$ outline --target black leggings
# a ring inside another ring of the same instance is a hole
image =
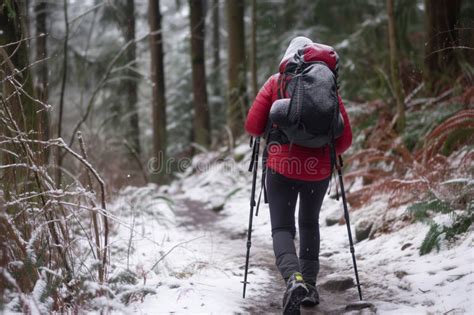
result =
[[[266,178],[267,193],[270,211],[273,243],[273,247],[276,259],[276,264],[285,281],[295,272],[301,272],[305,281],[306,282],[314,285],[319,271],[319,250],[320,246],[319,223],[319,214],[322,203],[329,184],[329,178],[319,181],[306,181],[291,179],[284,176],[268,168]],[[294,240],[296,232],[295,223],[295,210],[298,193],[300,198],[298,222],[300,247],[299,258],[296,254]]]

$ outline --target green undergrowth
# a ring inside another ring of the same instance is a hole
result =
[[[474,214],[472,200],[467,203],[465,209],[457,210],[453,206],[453,202],[441,199],[430,193],[428,197],[424,200],[411,205],[407,209],[408,213],[412,215],[414,221],[419,221],[431,225],[420,247],[419,252],[421,256],[430,253],[435,247],[439,252],[441,243],[444,239],[449,243],[451,243],[458,239],[458,236],[468,231],[474,220]],[[442,224],[435,222],[433,218],[441,214],[448,214],[451,218],[450,223]]]
[[[428,222],[431,218],[431,214],[436,213],[446,214],[453,212],[451,205],[447,202],[439,199],[431,194],[431,198],[417,203],[413,204],[407,208],[408,212],[412,215],[415,221]]]
[[[420,255],[424,255],[430,253],[435,247],[439,252],[440,248],[440,244],[443,239],[449,242],[457,241],[458,235],[466,232],[472,224],[474,220],[474,213],[471,212],[466,215],[457,216],[453,224],[449,226],[443,225],[436,223],[432,223],[429,230],[422,243],[419,251]]]

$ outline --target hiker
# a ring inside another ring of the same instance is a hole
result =
[[[270,211],[273,246],[276,261],[276,265],[287,285],[283,298],[283,313],[299,310],[299,305],[314,306],[319,303],[319,296],[315,286],[319,269],[319,250],[320,246],[319,223],[319,213],[330,179],[332,170],[331,155],[328,146],[312,148],[282,141],[281,134],[273,137],[278,128],[270,123],[274,129],[267,140],[267,147],[265,184]],[[291,41],[279,65],[279,72],[271,76],[259,91],[249,111],[245,124],[246,131],[253,136],[263,136],[268,127],[269,116],[272,105],[278,100],[289,96],[287,92],[280,90],[285,83],[282,77],[291,60],[298,52],[305,62],[320,61],[329,67],[333,72],[337,73],[338,56],[332,47],[314,43],[310,39],[299,36]],[[334,140],[335,153],[339,155],[348,149],[352,142],[352,133],[349,119],[340,96],[336,94],[334,108],[338,106],[343,122],[340,136]],[[296,232],[295,223],[295,211],[298,195],[299,201],[298,225],[299,229],[299,255],[297,256],[294,241]],[[337,85],[334,90],[337,93]]]

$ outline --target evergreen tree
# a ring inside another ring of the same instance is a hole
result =
[[[396,27],[396,21],[394,11],[394,0],[387,0],[388,31],[389,35],[390,61],[391,76],[392,80],[391,79],[393,93],[396,100],[397,108],[397,116],[396,129],[400,132],[404,130],[405,124],[405,109],[404,98],[403,94],[402,87],[399,75],[399,56],[397,44]]]
[[[151,77],[153,86],[152,91],[153,95],[152,108],[153,134],[153,156],[156,162],[153,166],[158,174],[153,174],[152,181],[158,183],[163,182],[165,178],[165,167],[167,143],[166,128],[166,106],[164,68],[163,57],[164,59],[161,21],[160,0],[149,0],[148,18],[149,20],[150,34],[149,38],[150,42],[151,60]]]
[[[136,64],[135,23],[135,5],[134,0],[126,0],[126,5],[124,14],[126,18],[124,29],[124,36],[126,43],[130,43],[130,44],[125,55],[125,62],[128,66],[125,72],[126,79],[124,83],[124,88],[126,92],[125,105],[129,123],[129,127],[126,133],[126,139],[138,155],[141,151],[140,144],[140,139],[139,120],[137,102],[137,93],[138,77],[135,70]]]
[[[235,139],[238,136],[243,133],[243,126],[247,111],[246,78],[245,46],[244,25],[244,1],[227,0],[227,6],[228,48],[228,78],[227,97],[228,101],[227,120],[227,124]]]
[[[0,61],[1,68],[2,94],[4,102],[0,104],[2,112],[2,118],[13,119],[17,122],[19,131],[24,132],[29,139],[43,139],[39,131],[41,122],[38,118],[37,111],[44,109],[36,100],[36,94],[33,85],[32,75],[29,66],[29,54],[26,29],[26,15],[27,10],[23,1],[12,1],[10,6],[0,6],[0,45]],[[12,155],[8,154],[2,154],[4,159],[2,163],[7,164],[12,161]],[[17,136],[10,130],[2,130],[2,134],[13,136]],[[21,84],[22,93],[16,92],[20,88],[17,84]],[[8,185],[9,183],[8,177],[3,182]],[[17,72],[20,68],[22,72]]]
[[[190,12],[191,44],[191,53],[192,75],[194,110],[194,116],[193,139],[195,143],[206,148],[210,146],[210,132],[209,109],[207,101],[206,76],[204,46],[205,40],[205,21],[203,11],[203,0],[189,0]]]
[[[455,48],[458,44],[458,31],[456,27],[460,13],[461,4],[461,0],[425,0],[425,5],[426,19],[425,23],[426,27],[425,66],[425,80],[428,84],[428,88],[432,91],[440,90],[436,83],[443,81],[447,83],[456,78],[460,74],[459,56],[462,52]]]
[[[47,38],[48,38],[47,23],[49,6],[47,2],[39,0],[35,0],[34,10],[36,19],[36,60],[40,62],[37,66],[35,82],[35,87],[36,95],[41,102],[48,103],[49,95],[48,61],[45,59],[48,57]],[[39,125],[41,137],[42,141],[49,139],[50,119],[49,111],[44,110],[39,113],[41,122]],[[49,148],[44,148],[42,156],[43,162],[47,163],[49,155]]]
[[[251,37],[251,47],[252,51],[251,56],[251,67],[252,89],[253,99],[257,94],[258,90],[257,67],[257,5],[256,0],[252,0],[252,4],[251,8],[252,8],[251,22],[252,26],[251,31],[252,36]]]

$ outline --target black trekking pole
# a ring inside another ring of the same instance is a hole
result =
[[[350,225],[349,216],[344,188],[342,173],[342,169],[343,163],[342,157],[339,155],[338,157],[339,163],[336,162],[336,168],[337,168],[340,185],[344,211],[344,215],[346,223],[348,234],[350,246],[350,251],[352,255],[352,258],[356,280],[356,287],[357,285],[360,300],[362,301],[362,297],[361,286],[359,280],[358,271],[356,261],[355,253],[352,236]]]
[[[254,208],[256,204],[255,197],[256,186],[257,176],[258,160],[260,141],[260,137],[256,137],[253,143],[252,152],[252,156],[251,161],[249,167],[249,172],[253,172],[253,178],[251,194],[250,203],[249,225],[248,229],[247,240],[247,248],[245,268],[244,279],[242,282],[243,284],[243,298],[245,298],[246,289],[248,272],[249,263],[249,259],[251,244],[251,237],[253,218],[253,214]]]

